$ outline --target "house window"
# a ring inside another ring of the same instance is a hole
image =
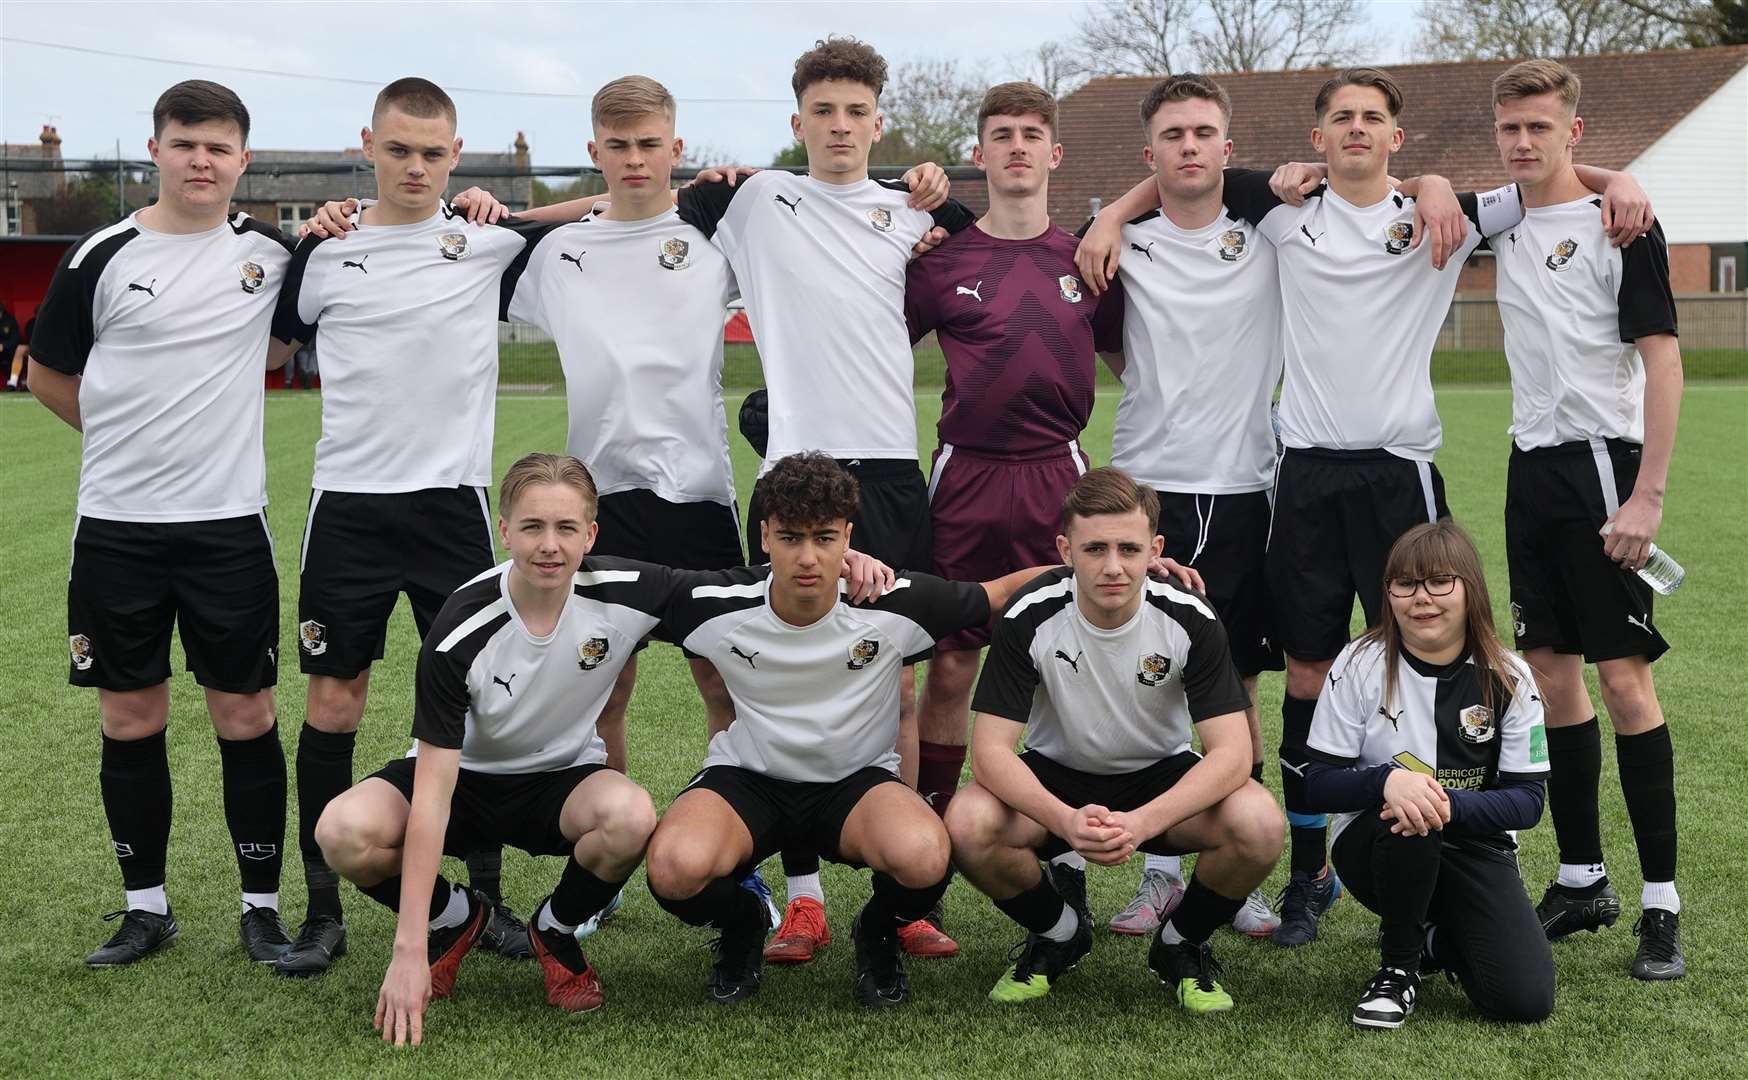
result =
[[[1718,292],[1733,292],[1738,289],[1737,268],[1737,259],[1733,256],[1723,256],[1718,259]]]
[[[294,234],[299,226],[314,214],[315,204],[303,203],[287,203],[278,205],[279,220],[278,225],[281,232],[289,236]]]
[[[21,231],[21,208],[9,199],[4,202],[4,229],[0,229],[0,235],[19,235]]]

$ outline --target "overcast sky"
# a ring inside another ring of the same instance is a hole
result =
[[[679,132],[690,143],[748,163],[763,163],[788,141],[789,79],[795,57],[826,33],[851,33],[879,47],[890,62],[943,56],[982,66],[994,81],[1015,75],[1014,57],[1048,40],[1071,41],[1080,4],[1072,2],[594,3],[92,3],[3,1],[0,7],[0,132],[8,143],[34,143],[44,123],[58,126],[66,158],[113,155],[119,138],[123,156],[144,158],[151,104],[164,88],[183,78],[206,77],[235,88],[253,115],[252,145],[262,149],[339,149],[356,146],[376,87],[412,73],[435,80],[456,96],[465,146],[481,150],[505,149],[525,130],[538,166],[586,163],[588,99],[603,82],[626,73],[645,73],[662,80],[680,100]],[[1377,62],[1403,61],[1415,27],[1416,0],[1365,0]],[[557,97],[482,91],[523,91]]]

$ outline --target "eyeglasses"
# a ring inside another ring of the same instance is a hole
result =
[[[1396,577],[1387,579],[1386,584],[1389,594],[1394,597],[1405,599],[1412,598],[1418,589],[1424,586],[1426,593],[1430,596],[1443,596],[1451,594],[1454,590],[1458,577],[1450,574],[1438,574],[1423,579],[1408,577]]]

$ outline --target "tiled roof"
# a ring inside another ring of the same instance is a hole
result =
[[[1584,83],[1580,112],[1586,124],[1578,161],[1610,168],[1624,168],[1748,63],[1748,45],[1565,58]],[[1405,105],[1400,121],[1407,137],[1403,149],[1392,157],[1391,173],[1403,177],[1432,172],[1447,176],[1459,190],[1494,187],[1504,179],[1492,136],[1491,82],[1511,61],[1476,61],[1388,66],[1404,91]],[[1051,180],[1051,214],[1064,225],[1084,220],[1092,196],[1110,202],[1148,174],[1139,154],[1144,140],[1138,105],[1156,79],[1114,77],[1094,80],[1060,102],[1060,133],[1065,159]],[[1233,102],[1234,166],[1271,168],[1287,160],[1315,160],[1308,135],[1314,124],[1311,104],[1329,69],[1216,75]]]

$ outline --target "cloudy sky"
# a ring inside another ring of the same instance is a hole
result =
[[[951,56],[998,79],[1015,75],[1016,57],[1048,40],[1070,41],[1081,5],[1075,2],[593,3],[88,3],[0,2],[0,133],[8,143],[33,143],[45,122],[58,126],[66,157],[112,156],[119,140],[124,157],[144,157],[151,105],[160,90],[185,77],[208,77],[235,88],[251,110],[256,148],[336,149],[355,146],[376,88],[394,78],[418,73],[447,87],[458,101],[461,134],[469,149],[505,149],[525,130],[539,166],[585,163],[588,97],[606,80],[635,71],[658,77],[680,98],[680,132],[689,142],[750,163],[762,163],[788,141],[789,77],[794,58],[825,33],[851,33],[876,45],[891,62]],[[1365,0],[1378,62],[1402,61],[1415,26],[1416,0]]]

